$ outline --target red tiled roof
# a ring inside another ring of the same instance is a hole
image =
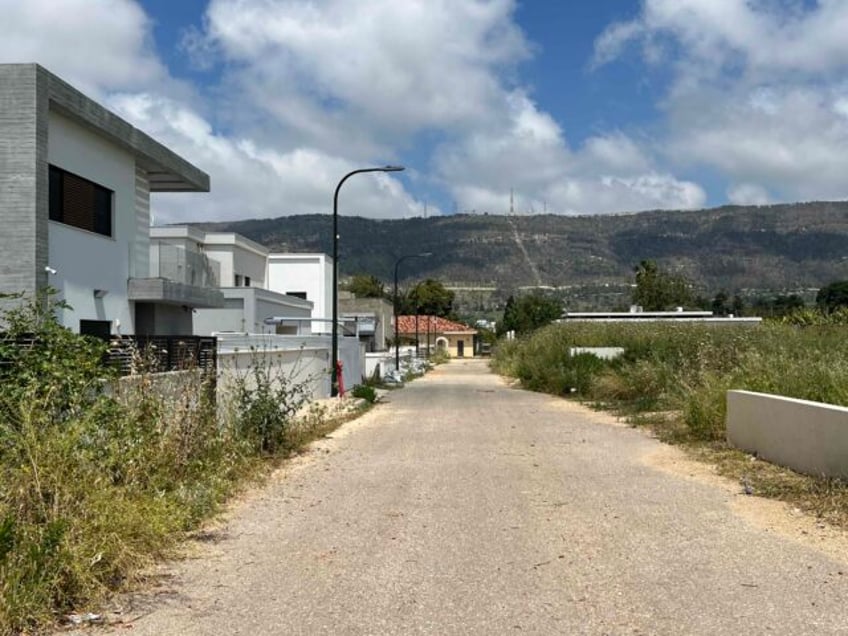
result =
[[[476,334],[476,330],[463,324],[440,317],[434,316],[418,315],[418,329],[420,333],[424,333],[429,330],[432,333],[448,333],[452,332],[469,333]],[[398,332],[402,334],[415,334],[415,315],[402,315],[398,317]]]

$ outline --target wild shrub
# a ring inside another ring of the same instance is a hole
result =
[[[305,390],[294,383],[282,384],[263,366],[247,371],[237,399],[244,408],[237,419],[216,404],[213,379],[191,370],[153,375],[153,356],[135,352],[137,375],[120,379],[103,362],[104,344],[69,332],[56,321],[49,302],[39,298],[4,316],[8,332],[0,342],[0,634],[34,630],[64,612],[83,606],[136,574],[154,558],[170,551],[179,535],[205,517],[258,466],[258,457],[289,447],[283,433],[294,412],[302,406]]]
[[[724,438],[725,398],[727,389],[744,389],[848,406],[848,340],[844,336],[843,318],[835,312],[830,317],[767,323],[757,326],[710,326],[699,324],[657,324],[641,323],[563,324],[551,326],[522,339],[499,343],[494,352],[493,369],[519,379],[526,388],[562,395],[569,386],[578,388],[577,394],[634,412],[674,410],[680,412],[692,436],[697,439],[714,440]],[[569,347],[617,346],[624,349],[624,354],[615,361],[590,363],[568,355]]]
[[[251,352],[251,361],[247,369],[237,369],[232,382],[232,391],[234,395],[232,402],[232,416],[239,435],[249,442],[255,451],[264,454],[270,454],[290,450],[290,444],[287,438],[287,432],[294,418],[309,399],[308,384],[302,381],[295,381],[291,375],[281,373],[267,362],[267,352],[254,349]]]
[[[365,399],[369,403],[374,403],[377,397],[376,390],[371,385],[356,385],[353,389],[352,396],[356,398]]]

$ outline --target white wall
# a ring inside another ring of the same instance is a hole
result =
[[[208,239],[204,244],[204,251],[209,258],[219,263],[221,267],[221,278],[220,287],[232,287],[236,285],[235,278],[236,274],[250,277],[252,287],[266,288],[265,280],[266,266],[266,257],[236,244],[222,244],[210,243]]]
[[[251,384],[251,367],[258,364],[266,367],[271,378],[277,378],[297,384],[305,383],[310,399],[322,399],[329,396],[329,381],[326,376],[326,350],[321,348],[286,349],[275,350],[258,348],[253,351],[219,351],[218,356],[219,379],[218,384],[218,393],[225,401],[227,395],[231,393],[236,379],[241,378]]]
[[[732,446],[754,453],[764,459],[807,474],[844,478],[848,477],[848,408],[827,404],[747,391],[728,391],[726,420],[727,438]]]
[[[309,379],[313,398],[325,398],[330,396],[330,376],[331,340],[329,336],[240,335],[235,334],[223,334],[218,337],[219,368],[237,368],[243,371],[249,367],[253,360],[280,365],[280,372],[301,380]],[[346,390],[351,390],[354,385],[361,383],[364,369],[365,354],[356,338],[340,338],[339,343],[339,358],[343,363],[344,382]]]
[[[60,291],[59,297],[73,308],[57,312],[63,325],[78,332],[80,319],[120,321],[122,334],[134,334],[132,313],[127,295],[127,280],[130,275],[131,261],[139,252],[135,206],[136,192],[136,170],[133,156],[62,116],[52,112],[49,116],[48,143],[48,163],[90,180],[113,191],[113,237],[107,237],[49,220],[48,229],[48,265],[59,272],[49,278],[49,284]],[[94,298],[93,289],[107,290],[106,296],[99,299]]]
[[[332,316],[332,258],[323,254],[271,254],[268,258],[268,289],[279,293],[306,292],[308,300],[314,303],[311,317],[327,319],[326,322],[315,322],[311,328],[317,333],[330,333],[331,325],[329,320]]]
[[[210,335],[214,332],[225,331],[232,331],[257,334],[266,333],[274,334],[277,326],[264,324],[264,319],[275,316],[308,318],[311,314],[310,308],[298,300],[285,298],[260,288],[231,287],[220,289],[226,300],[226,307],[215,309],[196,309],[194,316],[194,335]],[[310,333],[308,323],[300,333]]]

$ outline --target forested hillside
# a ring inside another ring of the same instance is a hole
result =
[[[512,289],[522,286],[580,287],[628,284],[632,279],[632,267],[642,259],[654,259],[664,268],[681,272],[706,293],[720,289],[789,290],[818,287],[837,279],[848,278],[848,202],[818,202],[756,207],[729,206],[697,211],[656,211],[625,215],[571,217],[551,215],[519,216],[463,215],[397,220],[377,220],[340,216],[340,267],[342,275],[366,272],[389,282],[397,256],[429,251],[434,256],[404,262],[401,279],[432,277],[452,283]],[[201,225],[207,229],[238,232],[277,251],[331,251],[331,215],[308,215]]]

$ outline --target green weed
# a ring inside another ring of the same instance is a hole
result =
[[[42,298],[4,316],[8,332],[0,342],[0,635],[36,630],[67,612],[89,606],[107,592],[127,583],[154,559],[171,553],[183,532],[207,517],[248,478],[255,475],[271,454],[286,454],[325,425],[319,411],[294,426],[293,417],[305,398],[304,387],[270,375],[262,365],[247,370],[235,384],[235,409],[222,408],[216,401],[212,379],[192,370],[153,375],[153,357],[136,351],[136,376],[120,379],[102,363],[105,344],[73,334],[59,326]]]

